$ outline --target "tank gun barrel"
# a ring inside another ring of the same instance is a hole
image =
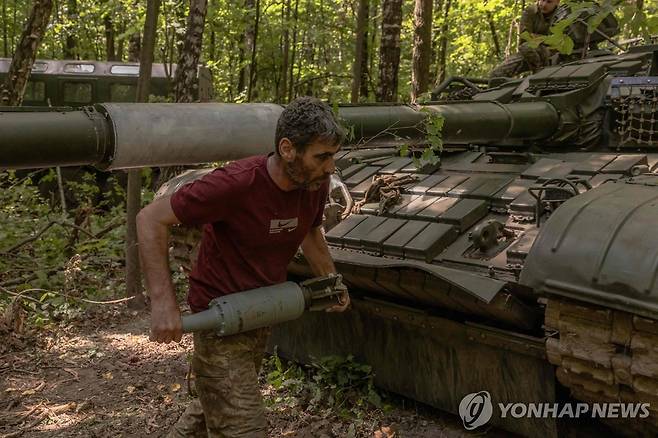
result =
[[[439,115],[444,119],[442,135],[445,144],[493,144],[507,141],[534,140],[546,139],[555,133],[558,128],[559,116],[554,107],[549,103],[544,101],[524,102],[505,104],[492,101],[466,101],[457,103],[421,105],[418,109],[403,105],[351,106],[340,107],[339,115],[347,125],[353,127],[355,138],[370,138],[387,134],[413,138],[424,137],[423,122],[429,113]]]
[[[48,167],[55,165],[70,166],[102,163],[111,149],[109,142],[108,125],[102,114],[93,110],[78,110],[64,109],[60,111],[38,108],[18,108],[4,107],[0,112],[0,168],[25,168]]]
[[[93,165],[108,170],[142,167],[179,165],[238,159],[246,156],[267,153],[273,149],[277,121],[284,107],[276,104],[228,104],[224,103],[168,104],[106,103],[78,109],[0,108],[0,168],[31,168],[55,166]],[[443,138],[445,144],[490,144],[541,140],[552,136],[558,127],[559,115],[549,102],[523,102],[508,104],[486,101],[473,101],[446,105],[432,104],[414,108],[403,105],[378,105],[344,106],[339,109],[339,117],[353,133],[355,140],[384,137],[419,139],[426,137],[423,123],[430,113],[444,117]]]

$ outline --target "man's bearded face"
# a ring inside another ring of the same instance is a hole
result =
[[[329,179],[330,174],[323,174],[325,173],[318,174],[318,172],[305,166],[303,158],[297,155],[293,162],[286,162],[285,169],[287,175],[298,187],[309,190],[318,190],[323,183]]]
[[[556,9],[559,4],[560,0],[538,0],[538,6],[541,11],[544,15],[550,14]]]
[[[309,190],[318,190],[323,184],[329,180],[330,176],[335,170],[334,154],[338,151],[340,145],[329,145],[317,142],[307,146],[306,150],[302,153],[296,152],[293,161],[285,161],[285,171],[289,179],[296,185],[301,188]]]

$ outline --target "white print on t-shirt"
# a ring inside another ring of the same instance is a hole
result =
[[[294,231],[298,225],[298,219],[296,216],[295,218],[285,219],[272,219],[270,222],[270,227],[269,234],[277,234],[283,231],[290,232]]]

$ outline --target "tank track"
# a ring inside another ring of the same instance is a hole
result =
[[[573,398],[590,403],[650,403],[648,419],[606,420],[617,432],[627,436],[658,436],[658,321],[645,318],[625,312],[565,299],[549,298],[545,310],[546,349],[549,362],[556,366],[556,375],[559,382],[571,391]]]

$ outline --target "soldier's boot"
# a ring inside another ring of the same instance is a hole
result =
[[[194,398],[177,422],[165,437],[170,438],[204,438],[208,437],[203,409],[200,401],[198,398]]]

